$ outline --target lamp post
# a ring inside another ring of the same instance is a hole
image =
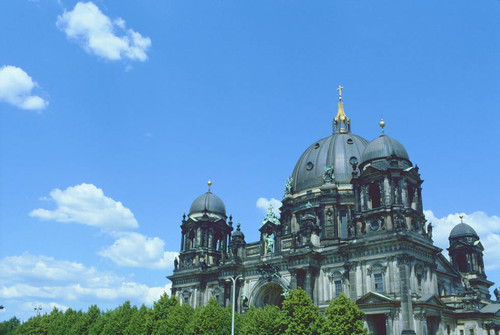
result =
[[[226,282],[230,282],[231,279],[233,285],[232,290],[232,324],[231,335],[234,335],[234,323],[235,305],[235,297],[236,283],[238,279],[242,278],[242,276],[240,275],[235,276],[226,278]]]

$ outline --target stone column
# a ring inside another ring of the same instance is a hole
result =
[[[355,301],[357,299],[356,278],[356,272],[357,262],[347,262],[344,266],[345,269],[348,273],[349,283],[349,289],[348,296],[351,300]]]
[[[354,186],[355,204],[355,208],[356,212],[359,212],[361,209],[359,203],[360,205],[360,188],[357,184],[356,186]]]
[[[213,230],[211,227],[208,232],[208,248],[213,249],[214,247],[213,234]]]
[[[291,289],[297,289],[297,276],[296,271],[297,270],[293,269],[291,271],[290,269],[291,278],[290,283]]]
[[[391,204],[391,185],[388,177],[387,174],[384,178],[383,187],[384,199],[383,204],[387,206]]]
[[[183,232],[181,236],[182,236],[181,239],[181,251],[184,251],[185,243],[185,236],[186,236],[184,232]]]
[[[368,288],[368,282],[367,284],[368,278],[366,266],[366,261],[361,261],[360,263],[359,261],[361,273],[361,290],[362,288],[361,296],[365,295],[369,289]]]
[[[305,290],[309,297],[313,298],[312,289],[312,272],[310,268],[306,268],[305,271]]]
[[[366,187],[362,186],[359,188],[360,192],[360,197],[361,211],[366,209],[366,207],[365,188]]]
[[[409,207],[408,188],[406,180],[400,178],[402,203],[405,208],[407,208]]]
[[[401,254],[397,256],[398,262],[401,286],[401,301],[402,323],[402,335],[414,335],[416,334],[414,329],[412,301],[411,299],[410,276],[410,270],[411,256],[407,254]]]
[[[201,229],[199,228],[197,229],[196,230],[196,237],[195,235],[196,243],[196,248],[199,248],[201,245]]]

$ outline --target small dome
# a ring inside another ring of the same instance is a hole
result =
[[[198,214],[204,215],[205,213],[210,214],[214,214],[222,218],[226,219],[226,211],[225,206],[221,199],[217,196],[210,192],[206,192],[208,193],[203,194],[194,200],[190,208],[189,216],[192,216]]]
[[[342,183],[349,184],[351,180],[353,171],[351,163],[359,163],[361,154],[368,142],[366,139],[351,133],[335,133],[332,135],[322,139],[314,143],[302,154],[295,167],[292,174],[292,192],[297,193],[309,189],[322,186],[324,182],[325,168],[329,167],[333,167],[333,181],[336,183]]]
[[[473,228],[469,225],[465,223],[461,223],[457,225],[451,230],[450,234],[449,239],[455,238],[466,237],[474,237],[478,239],[479,239],[479,237]]]
[[[244,237],[245,237],[243,232],[242,231],[238,229],[238,230],[235,231],[232,236],[233,236],[234,239],[235,237],[238,238],[244,239]]]
[[[375,159],[391,157],[393,155],[399,158],[409,161],[409,156],[406,150],[401,143],[396,140],[395,139],[385,135],[382,135],[372,141],[367,145],[362,154],[362,163],[366,163]]]

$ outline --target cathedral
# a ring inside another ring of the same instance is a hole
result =
[[[316,141],[302,154],[286,184],[279,217],[270,209],[260,225],[260,241],[247,242],[239,224],[233,225],[232,216],[227,217],[224,202],[210,190],[196,198],[181,223],[181,244],[179,258],[175,260],[173,274],[168,277],[172,282],[172,292],[181,302],[196,306],[205,305],[212,296],[223,306],[231,305],[234,300],[237,312],[244,313],[251,306],[280,305],[290,289],[302,287],[321,310],[342,293],[355,302],[365,314],[365,326],[375,335],[417,334],[428,335],[498,335],[500,331],[500,292],[496,289],[494,302],[488,291],[494,283],[488,280],[484,269],[483,248],[478,235],[468,223],[458,222],[449,235],[448,258],[432,241],[432,223],[426,223],[422,202],[422,181],[418,166],[414,166],[404,146],[395,139],[384,134],[385,122],[381,120],[382,135],[370,141],[351,132],[351,120],[344,112],[341,87],[339,87],[338,113],[334,119],[332,135]]]

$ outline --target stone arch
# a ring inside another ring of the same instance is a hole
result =
[[[252,290],[250,297],[250,301],[252,305],[258,308],[267,305],[275,305],[281,308],[281,305],[284,299],[283,293],[285,289],[289,287],[284,280],[275,278],[270,281],[261,279],[255,286]]]

